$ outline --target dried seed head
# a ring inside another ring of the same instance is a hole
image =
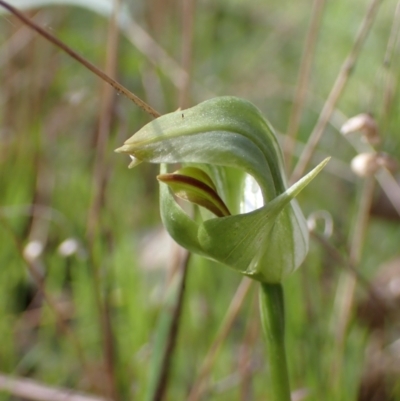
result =
[[[346,122],[341,128],[341,134],[345,135],[357,132],[361,132],[363,134],[363,138],[368,142],[373,145],[378,145],[381,141],[377,124],[374,118],[369,114],[364,113],[355,116],[346,121]]]
[[[377,153],[363,153],[356,156],[351,162],[351,168],[355,174],[361,177],[366,177],[374,175],[378,170],[382,167],[386,168],[391,171],[395,171],[398,166],[397,162],[391,157],[387,154],[382,152]]]

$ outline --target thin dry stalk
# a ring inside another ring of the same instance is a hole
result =
[[[98,128],[96,138],[96,145],[94,167],[93,194],[90,209],[89,207],[88,228],[88,236],[92,241],[99,222],[99,215],[105,201],[104,196],[107,183],[107,172],[109,167],[106,161],[107,144],[112,124],[113,109],[115,101],[114,92],[110,86],[103,82],[102,89],[102,95],[100,101],[100,108]],[[113,79],[115,79],[117,74],[117,67],[119,40],[118,28],[116,18],[119,11],[119,0],[114,0],[115,7],[113,16],[109,22],[106,53],[105,73]]]
[[[310,77],[312,64],[314,57],[315,49],[324,9],[325,0],[314,0],[310,24],[300,67],[298,80],[292,108],[284,146],[284,153],[286,162],[287,170],[290,171],[291,167],[293,153],[302,113],[304,108]]]
[[[383,61],[384,66],[390,66],[396,46],[396,44],[398,41],[398,37],[400,29],[400,1],[399,1],[396,6],[392,25],[384,58],[384,63]]]
[[[184,293],[191,254],[186,250],[183,252],[178,252],[179,257],[177,259],[177,263],[179,263],[181,272],[181,276],[178,290],[177,291],[177,297],[173,312],[171,324],[169,331],[159,376],[154,395],[152,399],[154,401],[161,401],[165,395],[167,387],[173,354],[177,339],[181,314],[184,300]]]
[[[161,115],[150,106],[135,95],[122,85],[110,77],[91,63],[77,53],[61,41],[35,23],[14,7],[2,0],[0,0],[0,6],[5,8],[28,26],[50,42],[65,52],[92,72],[104,81],[113,87],[117,92],[121,93],[150,115],[156,118]]]
[[[71,391],[72,390],[47,386],[32,380],[21,378],[11,377],[1,374],[0,375],[0,391],[8,393],[15,397],[22,398],[25,400],[42,401],[110,401],[103,398]]]
[[[336,353],[336,359],[332,366],[332,388],[337,388],[340,378],[342,364],[346,333],[353,309],[355,288],[356,288],[357,279],[355,275],[344,272],[340,276],[335,298],[332,325],[335,329]],[[367,177],[363,183],[363,187],[361,192],[359,208],[356,217],[351,239],[349,258],[349,263],[357,269],[360,263],[361,259],[363,245],[368,224],[369,214],[373,198],[373,194],[375,186],[375,177]]]
[[[179,107],[183,109],[189,107],[190,103],[191,74],[193,53],[193,40],[195,5],[195,0],[182,0],[182,69],[187,73],[182,76],[182,84],[180,85],[179,102]]]
[[[396,6],[392,25],[384,58],[383,64],[383,68],[386,73],[383,92],[383,116],[382,120],[388,119],[393,106],[393,102],[398,84],[397,79],[395,81],[391,78],[398,75],[396,66],[394,70],[390,71],[392,67],[394,55],[398,47],[400,27],[400,0]],[[383,121],[381,121],[381,125],[383,125]]]
[[[312,157],[314,151],[328,123],[338,101],[350,77],[365,41],[375,19],[382,0],[371,0],[352,47],[341,68],[329,95],[320,114],[319,118],[309,138],[305,148],[295,168],[290,180],[293,184],[303,175],[306,168]]]
[[[107,145],[112,124],[113,109],[115,101],[115,94],[113,88],[103,82],[102,93],[100,105],[100,111],[97,135],[93,177],[93,185],[91,206],[89,209],[87,229],[87,234],[90,251],[92,253],[98,227],[101,220],[101,212],[104,207],[106,190],[108,182],[107,178],[110,170],[106,155]],[[102,339],[104,361],[107,380],[108,395],[117,401],[118,395],[115,374],[115,358],[114,341],[109,312],[108,298],[106,295],[102,301],[102,288],[98,265],[94,261],[93,254],[91,258],[92,262],[91,265],[97,309],[99,314]],[[114,6],[113,15],[109,22],[109,26],[107,40],[105,73],[114,80],[117,74],[117,66],[119,42],[119,35],[117,21],[120,7],[119,0],[114,0]]]
[[[219,349],[229,333],[233,324],[250,289],[253,281],[245,277],[242,280],[231,302],[228,310],[220,327],[218,332],[203,361],[198,377],[193,385],[189,395],[186,401],[199,401],[205,389],[206,380],[210,373],[213,364],[217,356]]]

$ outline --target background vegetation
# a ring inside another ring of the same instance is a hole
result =
[[[179,271],[180,254],[162,232],[158,211],[157,166],[143,165],[128,171],[128,160],[112,152],[151,118],[113,90],[109,92],[95,76],[9,15],[0,15],[0,400],[45,399],[43,393],[34,398],[33,391],[24,397],[6,389],[3,380],[8,377],[28,377],[43,385],[77,390],[119,400],[145,400],[159,318],[169,312],[163,305]],[[372,188],[371,180],[354,176],[349,163],[363,145],[358,135],[349,141],[339,133],[340,125],[355,114],[371,112],[378,124],[384,150],[397,159],[399,151],[399,6],[394,0],[372,1],[371,25],[344,90],[340,95],[309,167],[328,154],[334,159],[298,199],[306,216],[321,210],[333,224],[333,233],[326,239],[319,219],[309,255],[302,268],[285,283],[290,373],[295,400],[400,400],[400,345],[396,311],[399,294],[400,260],[393,261],[389,268],[384,263],[399,257],[400,217],[389,203],[377,202],[382,190],[379,184]],[[121,4],[132,17],[118,30],[112,17],[99,14],[102,2],[85,2],[90,8],[62,5],[55,1],[27,14],[96,65],[104,69],[161,113],[192,105],[213,96],[230,95],[243,96],[258,106],[283,138],[290,128],[299,133],[287,169],[291,172],[318,119],[370,5],[368,1],[268,0],[133,1]],[[199,377],[200,368],[218,333],[227,332],[196,399],[219,400],[268,400],[267,371],[255,289],[250,288],[231,324],[224,319],[241,279],[234,272],[194,256],[190,260],[177,342],[164,400],[186,400]],[[311,76],[298,80],[301,66],[310,62]],[[293,110],[304,104],[298,126]],[[359,272],[353,297],[352,282],[354,275],[349,266]],[[303,104],[298,94],[302,84],[306,90]],[[382,309],[382,298],[395,307]],[[398,187],[393,181],[388,188],[396,194]],[[369,200],[373,201],[373,214],[369,216]]]

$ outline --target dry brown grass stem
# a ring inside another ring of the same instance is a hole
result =
[[[23,25],[7,40],[1,43],[0,50],[0,68],[6,66],[13,58],[17,54],[28,46],[36,36],[30,27]],[[47,21],[48,23],[48,13],[44,12],[38,12],[32,19],[35,23],[39,24],[43,24]],[[53,25],[54,23],[53,19],[52,21]]]
[[[393,19],[393,23],[391,29],[385,54],[383,64],[388,67],[389,67],[392,61],[393,56],[396,49],[396,42],[397,44],[399,39],[400,25],[400,1],[398,1],[395,10]]]
[[[93,249],[101,217],[101,212],[105,205],[108,181],[111,167],[107,161],[107,145],[113,121],[113,112],[115,100],[115,93],[111,86],[108,85],[104,82],[102,86],[102,93],[100,101],[100,107],[94,164],[91,206],[88,213],[87,232],[88,242],[91,255],[91,267],[93,279],[96,304],[99,316],[103,351],[105,374],[107,382],[107,395],[116,400],[119,398],[116,383],[114,339],[109,311],[107,291],[105,297],[103,294],[98,263],[95,262]],[[119,35],[117,19],[120,11],[120,0],[113,0],[114,7],[112,17],[109,21],[106,50],[105,73],[112,79],[116,79],[119,42]],[[98,233],[101,235],[105,233]]]
[[[32,380],[21,378],[11,377],[1,374],[0,375],[0,391],[5,392],[19,399],[38,401],[109,401],[104,398],[99,397],[76,392],[66,389],[47,386]]]
[[[151,401],[159,401],[163,400],[166,392],[171,370],[172,360],[175,348],[176,345],[184,299],[187,275],[188,272],[191,255],[187,250],[180,251],[180,248],[176,247],[177,252],[174,259],[175,264],[172,268],[179,271],[180,277],[179,287],[177,288],[175,305],[173,306],[171,323],[165,345],[164,352],[154,393]]]
[[[0,6],[2,6],[28,26],[50,42],[66,53],[111,86],[119,93],[121,93],[151,116],[156,118],[161,115],[149,105],[135,95],[122,85],[110,77],[105,73],[77,53],[57,38],[31,20],[18,10],[3,0],[0,0]]]
[[[190,393],[186,401],[199,401],[205,389],[206,380],[210,373],[213,364],[216,358],[221,345],[228,335],[246,297],[252,285],[253,281],[245,277],[242,280],[231,302],[227,312],[216,336],[204,359],[197,378],[191,389]]]
[[[339,383],[345,343],[347,329],[352,315],[354,300],[354,295],[357,282],[357,277],[353,274],[349,274],[343,271],[339,278],[338,286],[336,291],[332,321],[336,344],[336,359],[332,365],[332,388],[336,388]],[[364,240],[366,234],[375,185],[375,177],[367,177],[364,181],[359,200],[359,204],[350,240],[349,263],[356,269],[358,269],[361,259]]]
[[[296,138],[307,95],[307,91],[311,73],[311,69],[320,27],[325,3],[325,0],[314,0],[310,24],[306,39],[305,46],[300,67],[298,81],[296,87],[296,92],[294,97],[292,110],[290,115],[286,138],[284,144],[284,152],[286,163],[287,171],[290,171]]]
[[[294,170],[290,180],[292,184],[297,181],[302,176],[310,161],[314,151],[328,123],[338,101],[350,77],[365,41],[374,21],[380,6],[383,0],[371,0],[369,6],[359,29],[352,47],[348,55],[342,65],[328,97],[319,116],[318,120],[309,138],[305,148]]]

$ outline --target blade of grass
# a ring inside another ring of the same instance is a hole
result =
[[[212,366],[222,345],[222,344],[228,335],[244,301],[253,283],[253,281],[245,277],[242,280],[236,292],[233,297],[229,307],[214,340],[209,349],[204,359],[195,382],[192,387],[186,401],[199,401],[205,390],[206,381],[211,371]]]
[[[286,167],[289,172],[291,168],[292,158],[294,151],[294,147],[305,102],[311,73],[311,69],[319,30],[321,23],[325,2],[325,0],[314,0],[310,24],[302,57],[297,84],[288,126],[286,138],[284,144],[284,154],[286,163]]]
[[[189,98],[191,83],[191,70],[193,54],[193,42],[194,20],[196,1],[194,0],[183,0],[182,3],[182,69],[187,73],[182,76],[182,82],[180,86],[179,101],[179,107],[184,109],[190,106],[190,98]]]

